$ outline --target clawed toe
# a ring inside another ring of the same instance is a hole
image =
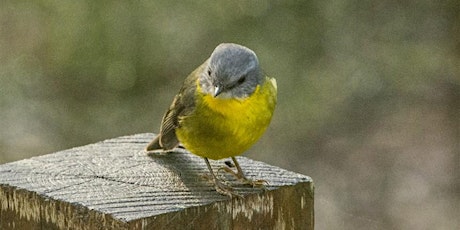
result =
[[[225,183],[218,180],[217,181],[216,179],[215,184],[216,191],[223,195],[230,196],[228,197],[234,198],[232,197],[237,197],[241,198],[242,196],[235,192],[233,188],[232,187],[225,184]]]
[[[265,190],[265,185],[268,185],[268,182],[265,180],[252,180],[248,178],[241,172],[235,172],[231,169],[227,167],[221,167],[218,171],[218,173],[222,171],[224,171],[229,174],[233,176],[244,185],[249,185],[255,188],[264,188]]]

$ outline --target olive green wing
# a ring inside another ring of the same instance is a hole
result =
[[[179,92],[175,97],[171,105],[163,117],[159,135],[147,146],[146,150],[148,151],[160,149],[168,150],[177,147],[179,143],[175,131],[180,125],[179,121],[181,117],[189,115],[194,110],[195,106],[195,95],[198,77],[200,73],[201,74],[206,62],[199,67],[188,76],[185,80],[182,87]]]

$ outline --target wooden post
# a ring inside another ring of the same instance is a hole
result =
[[[0,229],[198,229],[314,229],[313,197],[314,193],[313,183],[310,177],[292,172],[243,157],[237,157],[248,178],[267,180],[269,184],[266,191],[241,185],[221,170],[218,176],[226,178],[244,198],[230,198],[217,193],[212,186],[203,175],[208,174],[204,160],[181,149],[167,155],[159,156],[148,156],[143,150],[148,141],[152,140],[153,134],[137,134],[108,140],[51,154],[0,165]],[[225,165],[223,161],[210,161],[216,172]]]

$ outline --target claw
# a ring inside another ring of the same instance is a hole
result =
[[[205,177],[209,180],[212,180],[213,183],[217,192],[223,195],[229,196],[231,198],[235,197],[239,197],[241,198],[242,196],[235,192],[233,188],[231,186],[227,185],[222,181],[217,178],[213,172],[212,167],[211,167],[208,159],[206,158],[204,158],[211,175],[210,177],[206,175]]]
[[[235,192],[233,188],[232,187],[227,185],[219,180],[216,180],[215,182],[214,180],[215,186],[216,191],[223,195],[229,196],[230,198],[237,197],[242,198],[242,196]]]
[[[232,175],[244,184],[249,185],[255,188],[255,187],[260,188],[266,189],[264,186],[270,184],[265,180],[252,180],[246,177],[235,157],[232,157],[232,159],[236,168],[237,168],[237,172],[235,172],[231,169],[228,167],[222,167],[217,171],[219,172],[222,170]]]

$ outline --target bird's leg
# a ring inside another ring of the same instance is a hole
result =
[[[237,196],[235,197],[240,197],[240,195],[233,191],[233,188],[225,184],[217,178],[213,171],[208,159],[206,158],[204,158],[204,159],[211,174],[213,182],[215,186],[216,191],[223,195],[226,195],[232,198],[232,197]]]
[[[236,173],[231,169],[228,167],[223,167],[218,170],[223,170],[227,172],[232,175],[245,184],[251,185],[253,187],[258,187],[265,188],[265,184],[268,184],[268,182],[264,180],[252,180],[247,178],[241,168],[235,157],[231,157],[234,163],[236,168],[237,168],[237,172]]]

